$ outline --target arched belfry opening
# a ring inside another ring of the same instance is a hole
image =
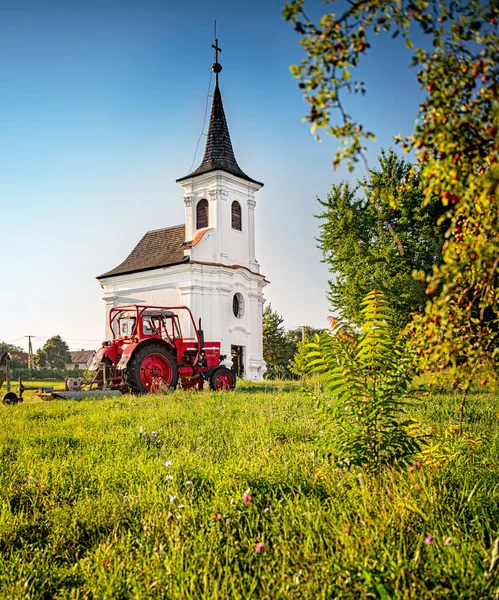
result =
[[[196,229],[201,229],[209,227],[209,205],[207,199],[202,199],[197,203],[196,210]]]
[[[233,201],[231,207],[231,224],[232,228],[238,231],[242,231],[242,217],[241,206],[238,201]]]

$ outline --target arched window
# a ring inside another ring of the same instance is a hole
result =
[[[236,293],[233,297],[233,313],[236,318],[242,318],[244,315],[244,300],[243,296],[239,293]]]
[[[196,209],[196,229],[202,229],[208,227],[209,219],[208,217],[209,211],[208,201],[205,199],[203,199],[198,202]]]
[[[242,231],[242,227],[241,208],[239,202],[235,201],[232,204],[232,228],[237,230]]]

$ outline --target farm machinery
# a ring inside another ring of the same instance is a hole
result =
[[[2,399],[5,404],[17,403],[23,401],[22,394],[21,392],[18,396],[11,388],[11,367],[10,369],[11,356],[9,352],[0,353],[0,390],[3,385],[4,381],[6,384],[6,392]]]
[[[0,357],[0,390],[6,381],[6,392],[3,396],[2,401],[5,404],[17,404],[23,402],[23,395],[26,390],[37,390],[39,396],[44,398],[55,397],[59,397],[80,399],[86,394],[92,395],[92,392],[84,392],[81,387],[82,379],[66,379],[66,385],[65,390],[55,391],[53,386],[35,387],[26,387],[23,382],[21,376],[18,380],[17,393],[13,390],[11,372],[11,356],[9,352],[4,352]],[[78,389],[78,392],[71,391],[73,387]],[[120,392],[111,392],[111,394],[120,394]],[[99,393],[106,395],[103,391]],[[94,396],[97,393],[93,392]]]
[[[197,328],[190,309],[184,306],[168,308],[152,306],[130,305],[123,305],[111,308],[109,316],[109,325],[114,338],[105,342],[96,354],[90,368],[95,374],[90,385],[102,389],[118,390],[124,393],[129,392],[140,394],[176,388],[179,381],[183,389],[202,389],[206,381],[211,389],[217,391],[234,389],[236,382],[234,373],[223,364],[227,356],[220,354],[221,342],[205,342],[200,320]],[[193,337],[183,337],[181,323],[192,332]]]
[[[142,394],[176,388],[179,382],[183,389],[201,390],[206,382],[213,391],[233,390],[236,384],[235,374],[223,364],[227,356],[220,354],[221,342],[205,342],[200,320],[197,328],[191,310],[185,306],[168,308],[155,306],[123,305],[111,308],[109,316],[109,326],[113,338],[105,341],[94,356],[90,369],[93,374],[92,379],[72,378],[66,379],[64,390],[56,390],[51,387],[38,388],[38,395],[43,398],[54,398],[81,399],[87,397],[101,397],[129,393]],[[10,356],[3,358],[7,382],[7,393],[2,400],[7,404],[21,402],[23,392],[27,389],[19,378],[19,395],[10,390]],[[181,324],[193,333],[193,337],[183,337]]]

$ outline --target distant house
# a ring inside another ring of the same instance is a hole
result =
[[[10,351],[10,354],[12,359],[16,359],[21,362],[24,363],[28,364],[28,353],[20,351]]]
[[[95,355],[95,351],[91,350],[82,350],[70,352],[71,358],[71,363],[65,365],[67,369],[79,369],[84,370],[89,368]]]

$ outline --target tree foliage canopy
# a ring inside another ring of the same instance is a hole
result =
[[[0,342],[0,354],[2,354],[5,352],[24,352],[24,350],[20,347],[10,343],[4,342]]]
[[[431,271],[433,265],[441,263],[444,239],[444,226],[436,223],[444,211],[438,197],[423,207],[423,193],[420,172],[391,151],[379,156],[379,169],[370,170],[370,180],[363,179],[355,188],[344,182],[333,186],[326,201],[319,201],[324,210],[318,217],[321,221],[318,243],[324,259],[334,277],[329,283],[330,291],[329,296],[332,306],[347,321],[360,325],[362,321],[361,311],[364,298],[371,289],[381,290],[393,311],[392,325],[397,332],[405,327],[414,311],[423,310],[426,302],[425,283],[414,280],[413,270]],[[403,249],[403,254],[394,242],[392,232],[385,226],[385,220],[389,221]],[[376,192],[380,198],[377,208],[370,198]]]
[[[5,352],[16,353],[24,353],[25,351],[20,347],[16,345],[10,343],[4,342],[0,342],[0,358]],[[14,354],[15,355],[11,355],[11,368],[16,369],[22,368],[22,367],[26,366],[26,363]]]
[[[50,368],[63,369],[67,363],[71,363],[71,358],[68,345],[58,334],[47,340],[43,347],[36,352],[34,359],[37,366]]]
[[[295,24],[305,51],[304,62],[291,68],[310,105],[309,121],[313,131],[320,128],[339,138],[343,145],[334,158],[335,167],[345,158],[350,167],[364,158],[365,141],[374,136],[347,113],[344,107],[344,93],[365,93],[364,82],[352,80],[351,73],[378,34],[398,35],[412,51],[417,80],[426,93],[412,136],[397,139],[406,151],[415,150],[429,184],[424,189],[425,203],[437,196],[447,210],[448,227],[443,252],[443,264],[429,274],[419,273],[420,278],[427,281],[426,291],[430,301],[414,323],[413,340],[423,367],[451,364],[452,372],[458,377],[459,358],[465,358],[474,371],[498,354],[499,262],[499,137],[499,58],[498,3],[478,0],[412,0],[405,2],[390,0],[359,0],[343,5],[339,14],[326,14],[315,24],[305,15],[304,0],[294,0],[285,4],[284,16]],[[410,33],[417,27],[421,29],[430,43],[423,48],[415,48]]]
[[[310,326],[302,326],[296,329],[287,331],[287,338],[293,344],[292,357],[289,362],[289,371],[294,375],[298,377],[303,377],[307,375],[308,371],[308,365],[309,361],[308,357],[309,349],[307,348],[307,344],[313,341],[316,335],[321,334],[323,330],[316,329]]]
[[[293,353],[293,347],[286,335],[282,316],[276,311],[272,310],[271,304],[266,306],[263,315],[263,357],[267,365],[267,378],[282,377],[287,375],[287,364]]]

